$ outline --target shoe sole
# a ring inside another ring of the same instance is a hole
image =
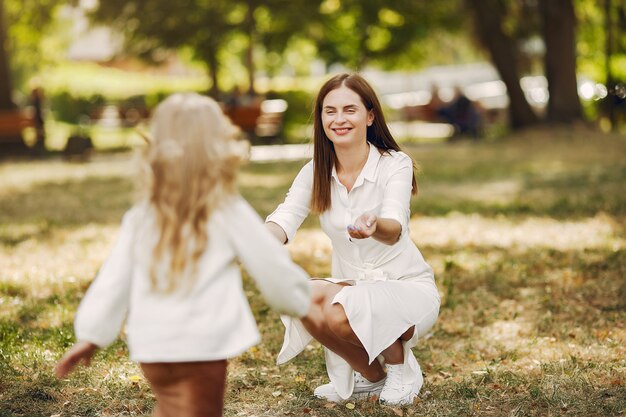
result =
[[[320,399],[328,401],[337,403],[346,401],[359,400],[369,399],[370,398],[375,397],[379,398],[382,387],[381,390],[373,392],[353,393],[348,399],[344,399],[337,395],[332,395],[326,396],[318,395],[314,394],[314,397]]]

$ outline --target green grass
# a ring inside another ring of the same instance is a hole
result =
[[[262,343],[229,363],[226,416],[571,416],[626,416],[626,168],[626,139],[585,131],[536,130],[491,143],[464,142],[406,147],[421,167],[420,195],[413,200],[412,236],[435,272],[443,303],[439,319],[431,333],[414,349],[427,378],[420,396],[412,406],[389,408],[370,402],[356,402],[352,410],[344,404],[331,404],[311,397],[314,386],[327,382],[321,346],[315,343],[287,365],[277,367],[274,360],[282,342],[282,325],[246,276],[245,287],[262,334]],[[136,364],[129,361],[123,339],[98,354],[91,368],[80,370],[64,381],[56,380],[51,373],[55,362],[73,341],[72,321],[76,307],[114,240],[122,213],[132,204],[134,172],[131,153],[98,155],[87,164],[67,163],[54,158],[36,161],[4,161],[0,166],[0,416],[148,416],[155,401]],[[280,202],[303,162],[249,164],[240,175],[241,192],[264,217]],[[294,259],[313,275],[324,276],[330,273],[330,247],[316,220],[309,219],[289,247]]]

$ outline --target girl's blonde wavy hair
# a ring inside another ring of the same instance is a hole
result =
[[[153,289],[167,293],[174,291],[183,281],[190,286],[195,282],[197,262],[205,250],[208,242],[207,222],[214,210],[228,197],[236,193],[236,171],[247,154],[247,143],[234,140],[240,132],[224,114],[218,104],[210,98],[193,93],[171,95],[158,105],[153,116],[149,145],[144,155],[144,182],[148,200],[156,213],[156,224],[159,232],[151,263],[150,278]],[[169,260],[169,267],[163,277],[157,275],[157,267],[165,260]]]

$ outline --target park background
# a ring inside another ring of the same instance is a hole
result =
[[[123,338],[98,355],[93,365],[60,382],[51,375],[54,363],[73,341],[72,318],[79,301],[102,263],[116,235],[122,214],[133,203],[134,151],[143,147],[135,129],[147,121],[152,107],[175,90],[207,93],[227,104],[234,95],[269,101],[280,109],[280,129],[267,137],[253,127],[246,132],[253,145],[253,158],[238,178],[242,193],[264,217],[280,202],[310,150],[310,114],[315,92],[332,73],[359,69],[379,92],[392,126],[404,148],[419,164],[420,195],[412,200],[411,235],[435,270],[442,299],[441,319],[414,350],[427,378],[419,398],[412,406],[389,408],[370,402],[331,404],[311,398],[312,388],[326,381],[321,348],[315,343],[290,364],[278,368],[274,363],[282,338],[282,326],[247,276],[244,283],[263,336],[263,343],[230,362],[226,411],[227,416],[383,416],[444,415],[509,416],[544,415],[617,416],[626,414],[626,215],[626,141],[624,128],[626,84],[626,2],[617,0],[523,0],[361,1],[355,0],[293,1],[124,1],[0,0],[0,335],[0,416],[149,415],[154,400],[137,366],[128,360]],[[451,99],[457,87],[479,106],[484,123],[478,134],[460,135],[450,123],[423,117],[435,84],[443,99]],[[315,218],[307,221],[288,250],[311,275],[324,276],[330,273],[330,247]],[[45,136],[38,139],[31,92],[38,87],[44,91]],[[67,149],[70,136],[90,139],[91,145]]]

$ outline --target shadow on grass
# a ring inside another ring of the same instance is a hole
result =
[[[0,243],[10,246],[15,245],[27,239],[36,238],[45,238],[52,229],[81,226],[91,223],[118,223],[125,211],[131,205],[132,191],[132,184],[125,178],[100,178],[92,177],[81,181],[74,181],[62,183],[48,183],[38,184],[25,191],[16,192],[3,196],[0,206]]]

